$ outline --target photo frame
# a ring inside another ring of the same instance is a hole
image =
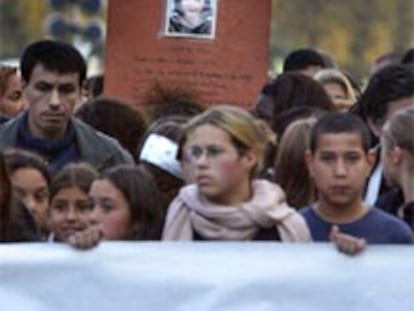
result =
[[[166,2],[165,8],[164,35],[170,37],[175,37],[199,39],[207,39],[214,40],[215,36],[217,20],[217,16],[218,0],[165,0]]]

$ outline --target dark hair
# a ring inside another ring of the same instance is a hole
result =
[[[0,231],[0,242],[24,242],[38,240],[37,229],[34,220],[23,203],[12,198],[12,190],[10,181],[7,170],[5,158],[2,152],[0,152]]]
[[[22,76],[25,81],[29,83],[34,67],[40,64],[48,71],[57,72],[60,74],[73,73],[79,73],[79,86],[82,86],[86,76],[86,64],[84,58],[77,49],[68,43],[60,41],[46,40],[39,40],[41,41],[36,41],[30,44],[25,48],[21,57],[20,66]]]
[[[137,150],[138,157],[139,157],[142,149],[146,141],[151,134],[157,134],[165,137],[178,144],[181,140],[183,136],[185,124],[191,118],[186,116],[174,115],[164,117],[160,118],[152,122],[147,129],[145,133],[141,138],[140,143]]]
[[[42,157],[32,152],[26,150],[18,149],[9,149],[4,152],[5,159],[9,174],[13,174],[17,170],[23,168],[32,168],[39,171],[46,181],[49,186],[51,179],[50,171],[49,173],[46,162]]]
[[[409,64],[414,65],[414,48],[411,48],[407,50],[402,58],[401,63],[404,64]]]
[[[262,93],[272,98],[273,102],[273,115],[271,125],[273,130],[280,136],[282,135],[284,130],[289,123],[293,121],[299,116],[310,116],[306,111],[317,109],[332,111],[336,110],[335,106],[323,88],[318,82],[311,78],[302,74],[289,72],[279,75],[276,79],[264,86]]]
[[[50,185],[50,196],[49,200],[52,201],[53,197],[58,194],[58,192],[64,189],[72,187],[77,187],[83,191],[87,194],[92,183],[94,179],[98,177],[98,172],[90,164],[86,163],[70,163],[57,173],[53,178]]]
[[[151,87],[145,95],[142,105],[146,107],[146,111],[148,115],[148,123],[151,123],[161,118],[174,115],[177,116],[192,117],[204,111],[205,107],[201,102],[196,92],[181,86],[167,86],[158,82],[151,86]]]
[[[6,235],[2,241],[3,242],[10,242],[14,243],[19,242],[41,241],[38,231],[36,223],[33,217],[22,201],[16,199],[12,199],[9,206],[10,214],[8,222],[7,227]]]
[[[75,116],[95,129],[117,139],[121,145],[131,153],[136,159],[136,149],[140,139],[144,133],[146,128],[146,122],[140,112],[118,99],[106,97],[97,97],[80,106],[78,110],[75,112]]]
[[[322,55],[315,50],[310,48],[305,48],[301,49],[294,50],[288,54],[284,61],[283,66],[283,72],[293,71],[305,69],[310,66],[321,66],[323,69],[325,66],[325,61]]]
[[[129,165],[118,165],[106,170],[100,175],[99,179],[108,179],[124,196],[130,209],[133,224],[136,225],[136,231],[134,231],[134,239],[139,240],[159,240],[161,237],[162,228],[165,216],[162,209],[161,196],[153,177],[144,169],[140,167],[136,167]]]
[[[330,112],[320,118],[316,123],[312,129],[311,133],[310,142],[310,151],[314,154],[317,148],[318,140],[322,135],[327,134],[333,134],[354,133],[359,135],[361,139],[362,149],[367,153],[370,148],[371,144],[371,138],[369,130],[367,126],[364,121],[360,118],[348,112],[343,113],[339,112]]]
[[[360,107],[362,115],[365,120],[370,119],[376,124],[380,125],[384,124],[389,107],[390,102],[412,96],[414,95],[414,66],[406,65],[396,64],[398,65],[390,65],[380,70],[372,76],[358,103]]]
[[[103,91],[104,82],[104,78],[103,74],[100,74],[92,76],[88,78],[87,79],[87,83],[86,88],[87,86],[88,95],[93,98],[97,97],[101,95],[102,95]]]
[[[0,241],[2,241],[6,238],[7,230],[8,223],[10,214],[9,207],[11,199],[11,185],[7,170],[4,156],[2,152],[0,152],[0,186],[1,184],[0,193],[0,237],[1,237]]]

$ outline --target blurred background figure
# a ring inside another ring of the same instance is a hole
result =
[[[142,138],[137,153],[140,166],[149,171],[154,178],[158,187],[162,194],[164,210],[166,211],[168,206],[172,200],[178,193],[179,189],[184,185],[184,177],[177,157],[179,146],[178,146],[183,134],[183,128],[189,117],[171,115],[159,119],[151,124]]]
[[[405,220],[411,227],[414,231],[414,134],[414,107],[409,107],[396,112],[385,125],[382,132],[381,142],[382,146],[381,155],[381,161],[384,167],[384,175],[387,181],[390,186],[396,186],[399,187],[384,194],[379,198],[377,206],[386,211]]]
[[[414,65],[414,48],[411,48],[407,50],[404,55],[401,62],[402,64],[413,65]]]
[[[402,58],[402,54],[399,52],[387,52],[389,53],[384,53],[378,56],[374,61],[371,66],[370,71],[370,76],[372,76],[377,73],[377,72],[390,65],[394,65],[400,63]]]
[[[74,114],[77,118],[88,124],[96,130],[114,138],[136,159],[137,158],[136,149],[140,140],[146,129],[146,123],[142,114],[131,106],[118,99],[101,96],[94,98],[80,106]]]
[[[356,97],[352,86],[350,82],[346,76],[340,71],[336,69],[323,69],[315,74],[314,79],[320,83],[328,95],[331,99],[337,110],[344,111],[348,111],[351,106],[356,103]]]
[[[317,72],[325,67],[325,61],[324,56],[315,50],[310,48],[304,48],[300,49],[294,50],[288,54],[284,61],[283,66],[283,73],[292,71],[300,73],[310,77],[314,76]]]
[[[309,147],[311,130],[318,119],[313,116],[311,117],[297,120],[291,123],[287,128],[280,140],[276,157],[274,169],[275,173],[275,182],[285,191],[287,203],[291,206],[299,209],[310,204],[316,200],[316,189],[308,171],[305,159],[305,155],[306,151]]]
[[[22,96],[22,87],[20,78],[16,67],[0,65],[0,122],[6,121],[7,119],[15,117],[20,112],[24,109],[24,104]]]
[[[280,138],[289,124],[296,120],[319,114],[324,111],[332,111],[336,110],[335,106],[321,85],[312,78],[296,72],[288,72],[280,75],[275,79],[264,86],[254,109],[253,114],[267,122],[278,137]],[[269,145],[264,168],[263,177],[267,177],[272,178],[272,173],[276,151],[276,149]]]

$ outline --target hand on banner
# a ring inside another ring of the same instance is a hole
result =
[[[68,243],[75,248],[80,249],[84,249],[84,250],[92,248],[98,245],[103,239],[104,235],[101,226],[97,225],[92,225],[85,229],[86,230],[79,231],[70,236],[68,240]]]
[[[361,238],[357,238],[353,236],[343,233],[341,233],[338,226],[335,225],[331,227],[330,240],[335,243],[336,246],[339,251],[348,255],[356,255],[360,253],[365,249],[366,245],[366,240]]]

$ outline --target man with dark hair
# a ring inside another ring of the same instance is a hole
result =
[[[283,72],[294,71],[298,72],[311,77],[319,70],[325,68],[325,62],[324,58],[320,53],[313,49],[307,48],[301,48],[303,49],[298,49],[291,52],[287,56],[284,61],[283,68]]]
[[[41,40],[28,45],[21,58],[21,69],[23,84],[23,94],[28,104],[28,110],[14,119],[2,124],[0,128],[0,150],[12,147],[30,150],[42,155],[47,160],[50,171],[54,173],[69,162],[84,161],[88,162],[100,170],[121,163],[134,163],[130,154],[122,148],[116,140],[96,131],[82,122],[72,117],[73,108],[81,99],[81,92],[86,74],[86,64],[81,54],[71,45],[63,42],[48,40]]]
[[[372,76],[365,90],[362,95],[358,104],[363,117],[366,121],[373,134],[377,138],[381,135],[384,124],[394,113],[402,108],[409,106],[414,106],[414,66],[396,64],[398,65],[390,65],[382,69]],[[365,201],[369,204],[374,204],[380,194],[388,190],[385,182],[382,176],[382,165],[378,162],[371,174],[368,185],[365,197]],[[375,146],[379,152],[379,145]]]
[[[306,160],[310,175],[314,182],[318,193],[318,198],[317,202],[307,207],[301,211],[308,225],[314,241],[329,241],[331,235],[338,231],[359,238],[363,239],[369,243],[378,244],[401,243],[414,243],[414,234],[408,225],[401,220],[384,212],[379,209],[371,207],[363,202],[362,196],[366,179],[375,160],[375,153],[370,147],[370,134],[364,122],[357,117],[349,113],[332,112],[327,114],[318,120],[311,132],[310,147],[306,154]]]

